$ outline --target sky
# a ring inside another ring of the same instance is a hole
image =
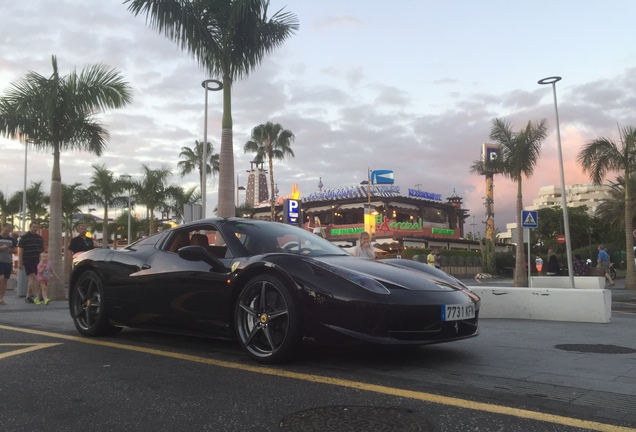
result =
[[[282,8],[297,15],[300,29],[246,78],[234,83],[232,105],[235,169],[243,186],[254,155],[242,151],[253,127],[271,120],[294,132],[294,158],[274,162],[275,179],[281,195],[288,195],[296,183],[303,197],[317,191],[320,180],[324,190],[357,185],[367,178],[367,169],[391,169],[404,196],[409,188],[441,194],[444,201],[454,193],[463,198],[463,205],[470,215],[465,231],[485,232],[485,178],[470,173],[470,166],[479,159],[483,143],[488,143],[493,118],[505,119],[518,131],[530,121],[547,120],[549,131],[532,177],[523,180],[524,206],[531,204],[541,186],[561,184],[552,86],[536,83],[544,77],[561,76],[556,89],[565,184],[590,183],[589,177],[576,162],[577,155],[588,141],[604,136],[619,142],[618,127],[636,126],[636,2],[629,0],[553,0],[477,1],[402,0],[395,2],[372,0],[270,0],[270,14]],[[93,164],[104,165],[118,175],[130,174],[139,179],[142,165],[174,170],[170,181],[188,188],[199,185],[196,173],[181,178],[176,169],[182,147],[193,147],[195,140],[203,141],[205,96],[201,81],[212,77],[175,43],[148,26],[144,16],[134,16],[120,0],[0,0],[3,22],[0,31],[0,97],[30,71],[51,76],[51,56],[56,55],[61,75],[99,62],[120,72],[133,88],[132,104],[97,116],[110,132],[109,144],[101,158],[81,151],[61,154],[62,183],[90,185]],[[8,196],[23,189],[25,144],[0,136],[0,190]],[[506,223],[514,222],[516,184],[498,175],[494,182],[495,227],[504,232]],[[26,182],[42,181],[44,190],[49,192],[53,155],[28,148]],[[220,151],[222,93],[208,92],[208,140]],[[207,216],[215,215],[218,179],[211,178],[207,185]]]

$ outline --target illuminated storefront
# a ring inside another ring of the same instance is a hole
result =
[[[424,248],[430,246],[463,249],[464,223],[468,211],[461,208],[461,199],[454,194],[445,201],[440,194],[412,189],[408,189],[406,195],[402,195],[399,186],[391,185],[367,185],[333,189],[316,192],[301,198],[301,218],[304,228],[321,234],[326,238],[337,243],[354,242],[365,228],[365,216],[373,222],[367,220],[366,230],[371,232],[378,244],[396,244],[401,248],[406,243],[421,243]],[[264,203],[253,211],[252,217],[260,219],[270,219],[270,206]],[[278,217],[282,220],[283,214],[283,205],[276,208]]]

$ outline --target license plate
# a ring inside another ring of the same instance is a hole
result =
[[[441,305],[441,317],[442,321],[455,321],[467,319],[471,319],[475,317],[475,305],[471,303],[468,304]]]

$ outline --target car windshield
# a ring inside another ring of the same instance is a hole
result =
[[[297,227],[276,222],[240,220],[242,221],[228,221],[224,226],[226,239],[233,235],[237,239],[243,250],[242,255],[249,256],[267,253],[287,252],[313,256],[336,255],[346,255],[345,251],[321,237]]]

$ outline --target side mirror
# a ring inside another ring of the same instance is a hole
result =
[[[210,265],[214,271],[221,271],[225,269],[225,267],[221,261],[202,246],[186,246],[178,249],[178,256],[184,260],[193,261],[202,261]]]

